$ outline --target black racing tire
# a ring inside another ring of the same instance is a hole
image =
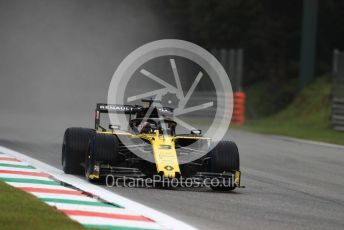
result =
[[[237,146],[234,142],[230,141],[221,141],[212,149],[211,154],[211,159],[210,164],[211,172],[220,173],[221,173],[225,171],[232,171],[239,170],[240,168],[240,163],[238,147]]]
[[[106,134],[95,134],[89,144],[88,150],[87,152],[85,162],[85,170],[84,172],[86,177],[89,181],[96,182],[101,178],[93,179],[89,177],[93,172],[96,163],[105,164],[110,164],[112,167],[119,163],[119,153],[118,155],[119,147],[119,141],[117,136]]]
[[[240,164],[239,151],[237,146],[234,142],[230,141],[220,141],[212,150],[210,153],[210,171],[216,173],[221,173],[231,171],[235,171],[240,169]],[[235,186],[225,186],[221,184],[217,185],[219,186],[211,186],[212,189],[218,191],[229,191],[235,189]]]
[[[62,167],[64,172],[68,174],[82,175],[84,171],[83,166],[81,165],[84,161],[88,146],[89,141],[95,133],[94,129],[82,128],[77,128],[73,127],[67,129],[64,134],[62,149]]]

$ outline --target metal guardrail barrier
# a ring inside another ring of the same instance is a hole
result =
[[[332,92],[331,115],[331,122],[334,129],[340,131],[344,131],[344,52],[340,52],[339,50],[334,50],[333,57],[333,79]]]

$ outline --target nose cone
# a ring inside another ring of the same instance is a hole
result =
[[[172,178],[176,177],[177,173],[181,174],[180,173],[180,170],[176,152],[173,138],[171,137],[166,137],[164,138],[155,138],[152,142],[152,143],[157,170],[158,173],[164,175],[165,177]]]

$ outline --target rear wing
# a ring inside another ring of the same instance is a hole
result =
[[[99,111],[99,113],[122,113],[129,114],[133,112],[133,110],[135,107],[131,105],[124,105],[106,104],[98,103],[96,109],[96,111]]]
[[[99,127],[100,128],[104,131],[104,128],[100,126],[100,114],[103,113],[115,113],[130,114],[134,114],[138,112],[138,110],[140,110],[143,108],[141,107],[129,105],[121,105],[111,104],[97,103],[95,114],[95,128],[97,131]]]
[[[100,114],[103,113],[112,113],[127,114],[130,116],[129,120],[131,120],[131,115],[136,114],[142,114],[144,115],[147,109],[149,109],[138,105],[132,106],[134,105],[123,105],[113,104],[97,103],[95,114],[95,128],[97,131],[100,127],[103,131],[107,130],[101,126],[100,125]],[[156,112],[158,112],[162,114],[166,114],[173,113],[173,109],[168,107],[160,107],[156,108]]]

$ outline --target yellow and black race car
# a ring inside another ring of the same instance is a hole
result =
[[[62,149],[62,165],[64,173],[71,174],[85,175],[88,180],[95,181],[110,175],[114,178],[122,178],[141,179],[150,178],[160,182],[178,181],[182,185],[185,181],[194,183],[198,186],[206,185],[215,190],[227,191],[240,187],[239,154],[236,144],[230,141],[222,141],[212,144],[210,138],[203,137],[200,130],[195,130],[188,134],[179,135],[175,133],[177,123],[165,114],[173,113],[173,109],[166,107],[155,107],[153,101],[146,100],[148,106],[97,104],[95,115],[95,129],[70,127],[65,131]],[[129,123],[126,131],[121,130],[119,125],[109,125],[108,130],[100,124],[101,113],[121,113],[129,116]]]

